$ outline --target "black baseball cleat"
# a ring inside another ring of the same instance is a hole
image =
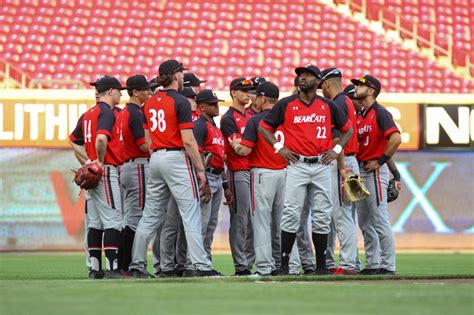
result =
[[[124,276],[123,276],[119,270],[106,270],[105,272],[104,279],[123,279],[126,277]]]
[[[379,269],[375,269],[365,268],[366,269],[362,269],[359,273],[361,275],[375,275],[377,274]]]
[[[279,274],[279,269],[277,270],[272,270],[271,272],[271,276],[278,276]]]
[[[314,271],[314,275],[327,275],[331,274],[329,270],[325,268],[316,268],[315,273]]]
[[[303,275],[307,276],[311,275],[315,275],[315,269],[311,268],[306,268],[305,270],[304,268]]]
[[[279,275],[284,276],[289,275],[289,269],[288,265],[283,265],[280,267],[279,274]]]
[[[142,279],[148,279],[155,278],[153,275],[147,272],[143,272],[139,270],[135,269],[130,269],[129,272],[131,276],[132,277]]]
[[[196,270],[195,272],[195,276],[198,277],[218,277],[223,276],[221,273],[213,269],[214,270]]]
[[[183,277],[196,277],[197,275],[197,274],[196,270],[191,270],[187,269],[183,271],[182,276]]]
[[[103,279],[104,277],[104,273],[101,269],[100,271],[94,270],[90,270],[89,273],[89,278],[92,279]]]
[[[395,271],[391,271],[384,268],[380,268],[378,269],[376,274],[381,275],[398,275],[400,274]]]
[[[254,272],[251,276],[250,274],[250,277],[263,277],[272,276],[272,273],[262,273],[258,271]]]
[[[234,275],[235,276],[248,276],[252,274],[250,270],[246,269],[244,270],[236,271]]]
[[[177,277],[177,275],[175,271],[173,270],[170,270],[166,271],[161,271],[160,275],[158,276],[161,278],[170,278]]]

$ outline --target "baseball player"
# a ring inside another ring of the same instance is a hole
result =
[[[197,94],[196,101],[201,111],[201,116],[195,123],[194,130],[194,134],[200,153],[204,155],[211,154],[209,161],[207,162],[206,175],[210,189],[211,195],[211,200],[207,203],[201,203],[201,217],[202,235],[205,249],[209,259],[212,259],[211,252],[211,247],[214,233],[217,225],[221,199],[223,194],[226,200],[223,205],[229,205],[233,202],[229,184],[224,171],[224,138],[221,131],[216,125],[213,118],[219,116],[219,108],[218,103],[222,101],[218,99],[215,93],[208,89],[204,89]]]
[[[121,96],[120,90],[125,89],[116,78],[105,76],[90,84],[95,87],[99,97],[99,102],[80,117],[75,129],[69,137],[71,143],[76,154],[83,155],[84,149],[88,159],[102,167],[104,175],[103,179],[96,188],[88,190],[89,200],[86,199],[89,225],[88,238],[87,244],[91,263],[91,269],[88,276],[93,279],[108,278],[122,278],[118,264],[118,255],[120,240],[120,232],[122,228],[122,213],[120,189],[118,181],[118,166],[122,164],[120,156],[120,117],[117,118],[114,107],[119,104]],[[106,260],[106,268],[105,275],[102,271],[101,261],[102,249],[102,237]]]
[[[176,201],[171,197],[162,230],[160,246],[159,250],[161,258],[161,277],[169,277],[182,276],[185,271],[185,268],[187,260],[187,250],[186,239],[184,233],[184,229],[177,205]],[[194,123],[199,117],[201,113],[196,103],[196,94],[192,87],[184,87],[179,93],[187,98],[191,105],[192,117]],[[193,273],[194,271],[191,263],[187,263],[189,268],[188,272]]]
[[[251,220],[254,234],[254,245],[256,260],[256,275],[269,276],[276,270],[275,258],[272,251],[276,248],[276,256],[280,256],[280,225],[283,208],[285,185],[286,168],[287,164],[262,137],[258,130],[259,123],[269,112],[269,111],[278,100],[279,96],[279,88],[271,82],[264,82],[259,85],[257,89],[248,92],[255,95],[255,102],[261,112],[248,119],[243,136],[234,140],[231,144],[236,153],[242,156],[249,156],[250,178]],[[282,142],[284,137],[281,130],[277,129],[276,134]]]
[[[364,108],[358,126],[359,150],[356,157],[359,163],[361,177],[370,193],[369,197],[357,203],[356,207],[360,229],[362,230],[366,255],[366,267],[360,274],[382,274],[391,275],[396,273],[395,248],[393,233],[388,216],[387,201],[387,190],[389,179],[389,170],[386,164],[396,151],[401,142],[400,133],[390,113],[375,100],[381,91],[381,83],[374,77],[367,74],[359,79],[350,80],[356,87],[355,97],[359,99]],[[373,228],[377,235],[367,234]],[[380,247],[380,262],[378,262],[377,253]]]
[[[147,246],[156,230],[163,222],[168,204],[171,196],[176,200],[185,231],[189,254],[193,265],[196,269],[196,276],[217,276],[221,274],[212,269],[211,263],[205,252],[202,241],[199,202],[199,190],[206,184],[205,170],[192,131],[193,125],[191,117],[191,108],[188,100],[176,91],[183,89],[183,64],[175,60],[167,60],[159,66],[159,75],[158,83],[164,88],[146,102],[144,106],[145,122],[145,129],[149,129],[152,153],[149,164],[150,176],[147,186],[147,193],[144,211],[136,231],[132,253],[132,262],[129,269],[134,277],[141,278],[150,278],[146,270],[147,252]]]
[[[143,75],[135,75],[128,78],[126,82],[126,87],[130,99],[122,111],[122,144],[121,153],[124,163],[121,167],[120,172],[120,184],[124,198],[124,228],[122,231],[122,262],[121,269],[128,272],[128,267],[131,261],[131,254],[136,228],[141,217],[145,203],[146,185],[148,178],[149,145],[145,136],[145,131],[143,127],[144,121],[144,115],[142,109],[142,105],[147,101],[151,94],[150,84]]]
[[[191,87],[195,93],[199,93],[202,89],[201,84],[207,82],[207,80],[202,80],[197,77],[194,73],[186,73],[184,74],[183,83],[184,87]]]
[[[289,274],[288,265],[290,255],[300,223],[301,214],[305,198],[309,195],[312,212],[312,235],[316,256],[316,274],[327,274],[325,257],[332,209],[331,194],[330,163],[337,157],[349,140],[352,134],[352,126],[346,115],[331,101],[317,95],[316,90],[321,78],[320,70],[312,64],[294,69],[299,78],[299,93],[280,100],[260,123],[259,130],[265,138],[288,163],[285,194],[285,202],[281,226],[282,265],[280,270],[281,274]],[[333,125],[342,132],[339,143],[332,148],[331,130]],[[284,145],[277,140],[272,132],[281,125],[285,138]]]
[[[250,103],[250,105],[246,107],[245,112],[245,114],[248,119],[257,114],[261,111],[258,107],[256,103],[256,95],[251,93],[249,93]],[[267,81],[266,80],[266,79],[262,77],[257,76],[250,79],[252,82],[253,87],[250,91],[255,91],[259,85]]]
[[[221,130],[225,138],[225,151],[229,173],[229,180],[234,202],[229,206],[230,214],[229,240],[235,269],[235,276],[241,276],[250,275],[252,266],[254,261],[253,238],[252,228],[250,220],[250,176],[248,158],[239,156],[230,145],[230,141],[242,137],[248,119],[245,115],[245,106],[249,101],[248,91],[253,87],[252,81],[242,78],[233,79],[230,85],[230,92],[232,99],[232,104],[224,115],[221,120]]]
[[[348,143],[345,147],[339,158],[337,163],[331,163],[332,181],[332,192],[333,212],[331,226],[331,230],[328,236],[328,249],[326,263],[329,270],[335,274],[353,275],[358,273],[357,264],[358,253],[357,246],[356,223],[354,219],[355,206],[350,201],[346,199],[343,186],[344,179],[350,172],[359,175],[359,168],[355,155],[358,150],[358,144],[357,133],[354,132]],[[332,100],[348,117],[351,122],[353,130],[357,129],[356,111],[355,107],[348,96],[342,90],[342,72],[336,68],[330,68],[322,70],[322,78],[319,86],[322,90],[324,97]],[[336,233],[340,242],[340,268],[335,268],[334,253],[335,239]],[[335,144],[341,134],[336,129],[333,135]]]

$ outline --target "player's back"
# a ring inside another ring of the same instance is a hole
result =
[[[150,130],[150,136],[152,143],[150,148],[154,150],[168,148],[183,148],[183,142],[181,137],[180,130],[193,127],[191,116],[191,109],[189,101],[175,90],[161,90],[149,99],[148,99],[144,106],[145,123],[145,127]]]

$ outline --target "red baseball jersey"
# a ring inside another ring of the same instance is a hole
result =
[[[272,169],[284,169],[287,165],[286,161],[277,153],[275,153],[275,149],[268,143],[258,131],[259,123],[269,112],[269,110],[265,110],[250,118],[247,123],[242,139],[240,144],[253,149],[249,156],[249,164],[250,168],[254,167]],[[280,142],[283,140],[283,134],[278,127],[275,135]]]
[[[192,111],[192,121],[194,122],[198,120],[201,115],[201,112],[199,108],[195,108],[197,109],[194,111]]]
[[[108,138],[107,148],[104,161],[104,164],[108,164],[116,166],[121,165],[122,161],[120,157],[120,146],[121,119],[120,108],[116,107],[112,110],[109,105],[103,102],[98,102],[98,103],[81,116],[74,130],[69,136],[70,140],[79,145],[84,145],[88,158],[93,161],[97,159],[97,154],[95,146],[97,135],[102,134],[106,135]]]
[[[399,131],[395,123],[391,114],[382,106],[376,102],[363,114],[362,113],[361,119],[358,124],[358,128],[359,150],[357,154],[357,159],[361,161],[367,161],[377,159],[377,160],[383,155],[388,137],[391,134]]]
[[[246,115],[247,119],[249,119],[259,113],[255,111],[252,105],[252,104],[246,108],[245,111],[245,117]]]
[[[148,158],[150,153],[144,152],[138,147],[146,142],[145,141],[144,127],[143,126],[145,121],[143,112],[141,106],[133,103],[128,103],[122,111],[122,136],[121,140],[122,144],[121,156],[123,161],[127,161],[131,159],[143,157]]]
[[[308,105],[299,99],[299,94],[295,94],[278,101],[260,123],[262,127],[273,132],[277,127],[282,126],[282,131],[285,136],[285,141],[284,145],[292,151],[305,156],[316,156],[332,148],[332,136],[331,132],[333,125],[342,132],[344,133],[350,128],[351,123],[346,114],[340,109],[330,100],[316,95],[314,99]]]
[[[182,129],[192,129],[193,125],[190,105],[189,101],[175,90],[161,90],[156,94],[148,99],[144,106],[143,110],[145,118],[144,128],[150,130],[150,137],[152,142],[151,147],[152,150],[178,148],[183,148],[183,143],[180,131]]]
[[[241,138],[244,132],[247,121],[248,120],[245,114],[232,107],[230,107],[226,113],[222,117],[220,125],[221,125],[221,130],[224,137],[225,147],[225,151],[227,159],[227,165],[230,170],[235,171],[245,170],[249,170],[248,157],[242,157],[236,154],[232,148],[229,143],[229,137]]]
[[[200,152],[209,151],[212,155],[212,159],[208,162],[208,167],[224,169],[224,150],[225,152],[224,138],[220,129],[215,125],[214,121],[210,121],[202,115],[194,124],[193,132]]]
[[[354,105],[349,97],[345,93],[341,92],[333,99],[334,103],[345,113],[350,121],[353,128],[353,133],[349,141],[344,149],[344,153],[346,156],[351,155],[355,155],[358,151],[358,146],[359,144],[357,134],[357,125],[356,110]]]

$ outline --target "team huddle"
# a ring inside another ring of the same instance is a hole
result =
[[[296,68],[295,89],[292,95],[281,99],[278,87],[261,77],[233,79],[229,88],[232,103],[217,127],[214,118],[218,116],[220,100],[212,90],[200,88],[203,82],[176,60],[168,60],[159,65],[159,76],[149,82],[142,74],[128,78],[124,87],[115,77],[105,76],[94,82],[97,104],[81,116],[69,138],[76,157],[88,172],[97,175],[96,183],[77,182],[86,192],[86,234],[85,241],[90,278],[214,277],[223,275],[213,268],[211,247],[221,204],[229,205],[230,218],[229,239],[236,276],[251,276],[253,267],[257,276],[284,275],[351,275],[396,274],[395,245],[388,215],[387,202],[394,198],[387,191],[390,184],[397,195],[400,188],[400,175],[392,158],[401,142],[400,133],[390,113],[375,100],[381,91],[381,83],[373,76],[365,75],[343,89],[341,71],[335,67],[320,71],[314,64]],[[359,176],[366,188],[368,197],[353,203],[344,191],[344,179],[355,174]],[[362,269],[357,246],[357,225],[362,230],[366,261]],[[148,272],[147,250],[152,242],[154,274]],[[131,98],[122,111],[118,106],[124,89]],[[334,256],[336,237],[340,243],[339,267]],[[105,273],[102,269],[102,248],[105,253]],[[311,218],[311,234],[307,229]],[[324,96],[316,94],[319,88]]]

